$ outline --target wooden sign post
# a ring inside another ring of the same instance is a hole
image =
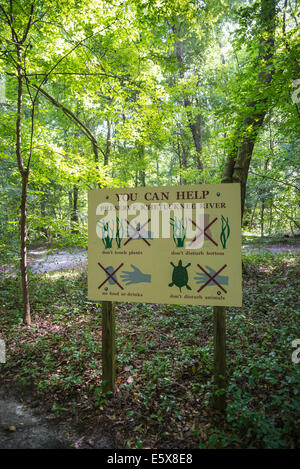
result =
[[[214,384],[216,388],[213,397],[213,405],[216,409],[221,411],[225,411],[226,407],[226,391],[225,393],[226,385],[226,317],[225,308],[222,306],[218,307],[214,307]]]
[[[102,374],[103,392],[109,392],[114,393],[115,389],[116,373],[116,361],[115,338],[115,318],[114,307],[113,302],[109,301],[103,301],[102,304]]]

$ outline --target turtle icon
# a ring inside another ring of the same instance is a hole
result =
[[[172,261],[170,264],[174,267],[172,275],[172,281],[169,285],[169,287],[172,287],[173,285],[177,286],[180,290],[181,293],[181,288],[185,286],[188,290],[191,290],[191,288],[188,284],[188,277],[187,268],[192,264],[188,263],[184,268],[180,259],[177,266],[175,266]]]

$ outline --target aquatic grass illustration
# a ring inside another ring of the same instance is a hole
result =
[[[222,222],[222,226],[220,236],[220,240],[224,249],[226,248],[227,241],[230,235],[230,228],[228,220],[228,217],[225,218],[223,215],[221,218]]]
[[[102,226],[102,241],[106,250],[112,248],[112,244],[114,237],[114,229],[109,227],[109,223],[108,222],[106,223],[100,222],[100,223]]]
[[[115,239],[117,246],[117,248],[120,248],[122,243],[122,238],[124,238],[125,230],[123,224],[121,223],[119,218],[117,216],[116,221],[116,223],[108,223],[110,222],[105,223],[102,221],[99,222],[100,227],[102,232],[102,236],[101,236],[105,249],[109,249],[113,247],[113,242]]]
[[[121,237],[120,234],[124,235],[124,228],[122,223],[120,223],[120,220],[118,216],[116,219],[116,233],[115,238],[117,246],[119,249],[121,246],[122,238],[123,236]]]
[[[182,221],[178,222],[177,218],[170,218],[170,225],[172,226],[173,232],[173,239],[176,246],[177,247],[184,247],[186,235],[186,230]]]

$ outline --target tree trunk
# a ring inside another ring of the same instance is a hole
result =
[[[78,233],[78,231],[77,226],[79,221],[78,214],[78,188],[76,184],[74,184],[73,187],[73,205],[71,215],[71,228],[72,226],[71,232],[74,233]]]
[[[143,168],[139,170],[139,180],[140,186],[146,187],[146,182],[145,180],[146,176],[144,167],[145,165],[145,149],[144,144],[139,144],[138,155],[140,163],[142,167]]]
[[[202,155],[202,125],[203,119],[201,114],[197,115],[195,119],[193,120],[190,112],[188,110],[187,114],[188,114],[189,125],[192,135],[196,152],[197,152],[196,165],[197,169],[202,172],[204,168],[203,167],[203,163],[201,159]],[[185,108],[191,107],[191,103],[188,97],[184,99],[184,104]]]
[[[17,160],[22,182],[21,203],[20,208],[21,212],[20,217],[20,237],[21,257],[20,262],[21,280],[23,303],[23,322],[27,325],[31,325],[31,319],[28,280],[27,269],[27,248],[26,244],[27,238],[27,229],[26,225],[27,217],[27,202],[28,180],[29,172],[27,167],[25,169],[22,154],[22,130],[21,125],[22,117],[23,95],[23,84],[22,53],[22,49],[21,45],[17,44],[16,49],[18,61],[17,74],[18,72],[18,88],[17,109],[16,132],[16,152]]]
[[[191,103],[190,99],[187,95],[183,100],[184,107],[187,111],[188,122],[188,126],[190,130],[192,135],[195,148],[197,154],[196,165],[198,170],[202,172],[203,170],[203,164],[201,159],[202,155],[202,123],[203,119],[201,114],[197,115],[195,119],[189,110]],[[177,40],[175,43],[175,49],[177,61],[179,69],[179,75],[181,79],[184,79],[184,50],[185,44],[184,40]],[[172,28],[174,33],[180,35],[180,25]]]
[[[271,83],[272,78],[274,71],[272,63],[274,47],[276,0],[262,0],[261,5],[260,17],[262,26],[261,37],[261,48],[265,49],[261,56],[260,63],[261,70],[258,74],[257,89],[258,97],[248,103],[247,108],[246,116],[242,117],[240,124],[236,130],[235,135],[239,142],[233,149],[226,162],[223,177],[223,182],[237,182],[241,184],[241,215],[243,218],[246,193],[246,188],[249,168],[254,147],[257,136],[263,124],[264,119],[268,109],[267,99],[264,94],[264,88]]]
[[[251,231],[253,227],[253,223],[255,215],[257,205],[258,201],[258,198],[255,203],[255,205],[252,212],[251,219],[249,225],[249,231]]]
[[[111,122],[109,118],[107,120],[107,139],[106,148],[104,156],[104,165],[107,165],[109,161],[109,157],[111,149],[111,143],[112,133]]]
[[[182,127],[180,130],[181,140],[181,153],[180,168],[184,170],[186,170],[188,166],[188,162],[189,148],[187,141],[187,136],[185,131]],[[183,176],[180,172],[181,184],[185,185],[187,181],[185,176]],[[179,150],[180,152],[180,148],[179,146]]]
[[[269,234],[270,236],[272,232],[273,216],[273,197],[272,197],[270,210],[269,219]]]
[[[261,234],[261,238],[265,237],[264,236],[264,218],[265,204],[264,199],[262,199],[261,204],[261,215],[260,220]]]
[[[22,290],[23,302],[23,322],[27,325],[31,325],[31,315],[30,308],[29,291],[27,269],[27,248],[26,244],[27,238],[27,229],[26,225],[27,217],[27,203],[28,181],[28,172],[25,172],[22,176],[22,186],[21,205],[20,228],[21,257],[20,263],[21,277]]]
[[[46,209],[45,198],[44,194],[41,194],[40,204],[41,216],[44,223],[45,217],[46,219]],[[47,238],[47,229],[44,227],[46,226],[42,226],[41,230],[45,237]],[[40,188],[41,193],[43,190],[43,188]]]

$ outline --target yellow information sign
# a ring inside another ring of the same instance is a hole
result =
[[[88,275],[88,296],[91,301],[117,301],[220,306],[242,306],[240,184],[220,184],[213,185],[174,186],[166,187],[145,187],[121,189],[102,189],[89,191]]]

